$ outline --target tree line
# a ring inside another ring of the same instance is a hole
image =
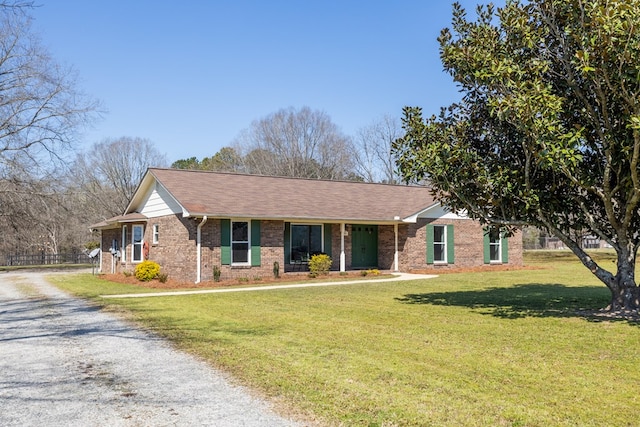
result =
[[[200,159],[193,157],[176,160],[170,167],[182,169],[204,170],[315,179],[364,181],[368,182],[399,183],[394,160],[391,154],[391,143],[401,136],[401,127],[399,119],[385,116],[358,130],[354,138],[343,134],[326,113],[305,106],[299,109],[292,108],[282,109],[254,122],[233,141],[210,157]]]

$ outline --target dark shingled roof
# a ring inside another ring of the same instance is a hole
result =
[[[396,217],[408,218],[436,203],[427,187],[362,183],[358,182],[317,180],[214,172],[152,168],[147,172],[154,177],[191,216],[232,217],[243,218],[369,221],[384,221],[397,222]]]

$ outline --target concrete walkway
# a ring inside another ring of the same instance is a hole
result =
[[[437,275],[416,274],[404,273],[394,273],[394,277],[389,277],[374,279],[351,280],[326,282],[300,283],[246,287],[219,288],[213,289],[161,292],[129,294],[109,295],[102,295],[103,298],[133,298],[167,296],[190,295],[217,293],[240,292],[263,291],[283,289],[289,289],[313,287],[320,287],[369,283],[392,282],[437,278]]]

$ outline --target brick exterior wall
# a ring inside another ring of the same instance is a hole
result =
[[[118,259],[111,254],[109,250],[111,246],[111,243],[114,239],[120,242],[121,238],[121,229],[106,229],[108,230],[102,230],[101,255],[101,272],[104,273],[119,272],[118,268],[119,264]]]
[[[476,221],[465,219],[418,219],[416,224],[399,224],[399,262],[401,271],[431,269],[435,270],[480,266],[485,265],[483,253],[484,227]],[[427,264],[426,257],[426,229],[428,224],[439,225],[454,225],[454,263],[442,265],[438,264]],[[523,262],[522,251],[522,233],[518,232],[508,240],[508,264],[520,266]],[[391,258],[393,255],[393,245],[380,249],[391,251]]]
[[[398,224],[399,270],[405,271],[430,269],[434,270],[461,267],[483,266],[483,228],[478,222],[470,220],[420,219],[414,224]],[[221,269],[221,279],[271,277],[273,273],[274,262],[279,262],[280,272],[284,273],[287,267],[284,257],[284,221],[262,220],[260,225],[261,235],[261,265],[256,267],[240,267],[221,264],[221,220],[209,219],[202,227],[201,266],[201,281],[213,281],[213,269],[215,265]],[[197,227],[201,220],[184,218],[180,214],[151,219],[145,225],[144,240],[152,243],[153,225],[159,226],[159,239],[157,244],[149,243],[149,259],[159,263],[163,272],[176,279],[195,282],[197,278]],[[426,263],[426,224],[454,225],[455,253],[454,265],[435,265]],[[378,230],[378,268],[382,270],[394,270],[395,233],[393,225],[379,225]],[[102,273],[111,273],[114,259],[108,250],[113,240],[121,241],[122,228],[102,230]],[[132,248],[131,244],[132,224],[127,223],[127,246],[124,251],[125,256],[116,262],[115,272],[133,271],[136,264],[130,261]],[[331,228],[331,244],[332,270],[339,270],[340,252],[340,224],[333,224]],[[509,265],[522,265],[522,239],[520,233],[516,233],[509,241]],[[345,268],[350,271],[352,264],[352,237],[350,232],[345,238]]]

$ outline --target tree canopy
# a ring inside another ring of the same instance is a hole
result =
[[[454,4],[452,28],[443,30],[439,38],[441,62],[462,91],[462,101],[442,109],[439,115],[424,119],[420,107],[405,107],[403,123],[405,135],[394,143],[394,152],[403,178],[408,181],[427,179],[442,202],[454,210],[466,210],[470,216],[491,224],[498,224],[508,231],[526,224],[537,226],[555,235],[580,258],[583,264],[612,291],[610,310],[637,309],[640,304],[634,269],[640,233],[640,0],[533,0],[528,2],[513,0],[502,8],[479,6],[476,20],[470,20],[459,4]],[[594,235],[610,244],[618,254],[614,272],[595,262],[582,248],[581,239],[586,234]]]
[[[73,170],[75,174],[74,181],[85,192],[93,207],[98,208],[102,215],[101,219],[122,214],[125,210],[139,183],[149,167],[163,167],[168,164],[165,155],[160,153],[153,143],[147,139],[136,137],[121,137],[119,138],[110,138],[94,144],[87,150],[78,154],[73,165]]]
[[[279,110],[253,122],[233,143],[231,147],[224,147],[212,157],[205,157],[201,161],[194,157],[174,161],[172,168],[208,170],[278,176],[283,176],[316,179],[362,179],[354,173],[354,157],[351,139],[342,133],[326,113],[306,107],[298,109],[292,108]]]
[[[306,107],[298,109],[292,108],[282,109],[253,122],[247,131],[236,141],[237,151],[243,154],[245,170],[250,173],[318,179],[346,179],[351,175],[353,162],[350,139],[339,130],[326,113]]]

